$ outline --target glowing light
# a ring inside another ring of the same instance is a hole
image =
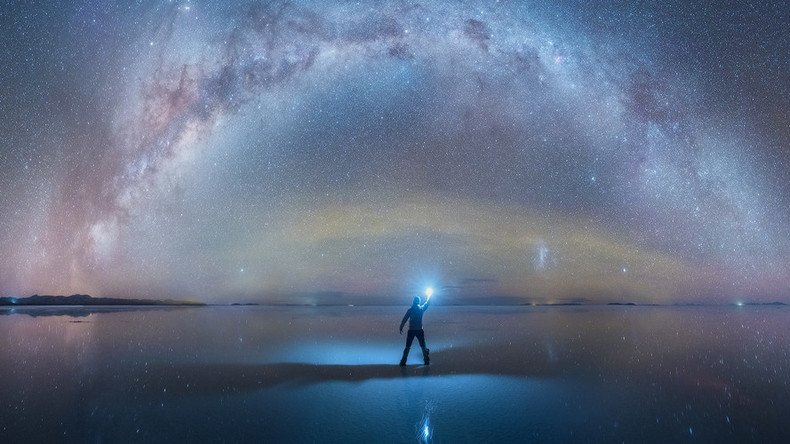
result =
[[[422,427],[419,431],[418,436],[418,440],[423,443],[427,443],[431,442],[431,436],[432,432],[430,424],[430,416],[424,416],[422,423]]]
[[[741,301],[737,301],[739,302],[736,302],[736,305],[740,307],[744,305],[745,304]]]
[[[428,299],[430,299],[433,293],[433,291],[432,287],[427,287],[425,291],[425,295],[426,295]]]

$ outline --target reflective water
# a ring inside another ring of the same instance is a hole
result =
[[[77,308],[0,309],[0,441],[263,441],[273,442],[334,441],[401,442],[621,441],[660,442],[692,441],[790,441],[790,307],[434,307],[425,315],[425,331],[433,365],[418,366],[421,355],[415,342],[408,368],[397,367],[405,338],[396,330],[406,307],[227,307],[85,310]]]

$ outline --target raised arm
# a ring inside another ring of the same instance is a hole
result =
[[[400,324],[399,331],[402,333],[403,328],[409,317],[411,310],[412,309],[409,309],[404,316]]]
[[[430,298],[424,303],[421,308],[423,312],[424,311],[427,310],[430,304]]]

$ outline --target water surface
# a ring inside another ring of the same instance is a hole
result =
[[[405,338],[396,331],[406,307],[226,307],[122,309],[38,308],[0,310],[0,441],[258,441],[301,442],[341,440],[389,442],[573,441],[707,442],[790,441],[790,427],[785,416],[790,410],[790,309],[783,307],[434,307],[425,314],[426,339],[431,350],[432,366],[422,366],[416,341],[407,368],[397,367]]]

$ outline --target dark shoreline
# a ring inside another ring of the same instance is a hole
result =
[[[202,306],[206,303],[187,301],[165,300],[129,299],[105,297],[94,297],[87,295],[76,294],[69,296],[35,295],[28,297],[19,298],[9,297],[0,297],[0,306],[22,307],[37,306],[73,306],[77,307],[92,306]]]

